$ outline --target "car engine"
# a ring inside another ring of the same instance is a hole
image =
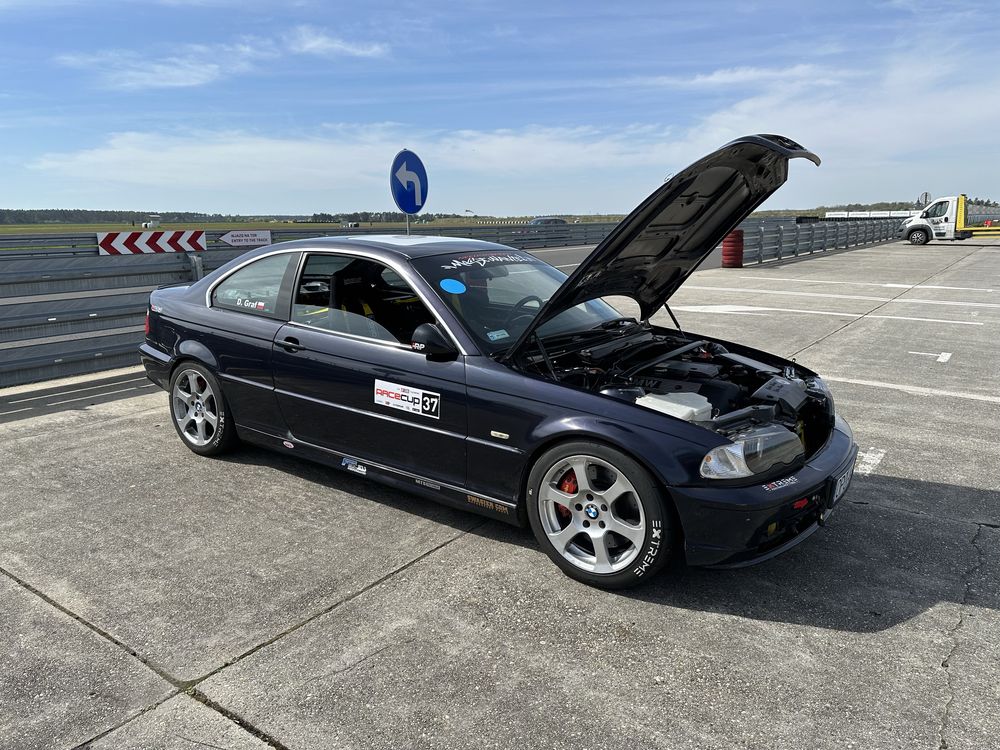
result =
[[[767,426],[781,426],[798,436],[807,458],[826,442],[834,422],[833,400],[821,380],[792,366],[774,366],[734,352],[716,342],[648,328],[641,332],[591,346],[568,344],[538,348],[537,355],[529,357],[527,369],[566,385],[581,388],[688,421],[731,438]]]

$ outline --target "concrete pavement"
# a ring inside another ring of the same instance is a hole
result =
[[[10,634],[0,653],[0,748],[64,747],[494,748],[989,748],[1000,738],[1000,450],[995,439],[1000,417],[1000,243],[969,242],[918,247],[894,244],[779,264],[698,272],[671,302],[684,328],[795,357],[827,377],[863,451],[853,486],[829,526],[795,550],[762,566],[736,571],[678,570],[626,595],[593,590],[563,577],[525,533],[301,461],[249,448],[223,460],[200,459],[181,445],[169,424],[165,393],[139,390],[130,372],[0,391],[0,632]],[[580,257],[560,250],[560,266]]]

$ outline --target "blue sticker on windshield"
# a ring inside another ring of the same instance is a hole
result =
[[[499,330],[491,331],[487,332],[488,339],[493,342],[504,339],[509,337],[509,333],[504,329],[497,329]]]
[[[461,294],[467,291],[466,285],[457,279],[449,278],[444,278],[439,283],[440,287],[446,292],[452,294]]]

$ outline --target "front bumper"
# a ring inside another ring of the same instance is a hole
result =
[[[804,541],[822,525],[841,501],[851,478],[858,450],[849,426],[838,417],[828,442],[800,470],[775,482],[741,487],[684,487],[671,489],[684,531],[686,560],[691,565],[718,567],[740,567],[755,564],[776,556]],[[838,481],[840,494],[835,498]]]

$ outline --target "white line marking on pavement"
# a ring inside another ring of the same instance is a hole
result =
[[[45,406],[54,406],[77,401],[92,399],[97,399],[109,395],[126,392],[139,390],[147,386],[138,386],[129,388],[89,395],[89,396],[80,397],[52,402],[51,402]]]
[[[766,312],[756,312],[764,310],[774,310],[777,308],[765,308],[734,305],[706,305],[700,306],[696,305],[694,306],[678,306],[671,308],[677,311],[690,312],[696,312],[716,314],[751,315],[763,316],[767,316]],[[848,317],[856,317],[853,314]]]
[[[938,363],[945,363],[949,361],[953,354],[948,352],[935,353],[908,351],[909,354],[934,357]]]
[[[823,298],[852,299],[877,302],[889,302],[891,298],[856,295],[848,295],[780,290],[759,289],[746,287],[726,287],[691,285],[685,285],[684,289],[689,289],[757,294],[788,296],[821,297]]]
[[[32,409],[32,407],[25,407],[23,408],[4,412],[0,412],[0,417],[18,413],[20,412],[27,411]]]
[[[949,320],[945,319],[935,319],[915,317],[868,314],[860,317],[867,318],[913,321],[932,322],[950,324],[973,325],[985,325],[981,322]],[[978,314],[974,312],[970,314],[974,316]]]
[[[900,384],[849,378],[843,378],[831,376],[825,374],[821,377],[825,381],[851,384],[896,390],[916,395],[933,395],[1000,404],[1000,397],[978,394],[952,391]]]
[[[8,402],[12,404],[61,396],[84,391],[98,389],[112,385],[119,385],[127,383],[141,381],[147,379],[144,377],[131,378],[133,379],[124,380],[111,384],[107,383],[88,387],[52,393],[42,396],[37,396],[15,400]]]
[[[909,298],[887,298],[857,295],[846,295],[778,290],[759,289],[744,287],[731,287],[697,286],[684,287],[690,289],[732,292],[769,295],[816,297],[827,298],[863,300],[889,303],[920,304],[1000,308],[1000,303],[986,303],[919,299]]]
[[[860,314],[830,311],[754,306],[728,305],[704,305],[700,306],[673,306],[674,311],[698,312],[712,314],[754,314],[753,311],[787,312],[817,315],[825,315],[860,320],[864,318],[871,318],[912,321],[967,325],[985,325],[980,322],[884,315]]]
[[[993,293],[998,290],[990,288],[973,288],[919,284],[885,283],[835,280],[824,280],[788,277],[754,276],[745,275],[738,278],[771,281],[789,281],[810,284],[837,284],[891,288],[916,289],[929,289],[963,291],[973,291]]]
[[[874,447],[858,454],[858,462],[855,469],[855,473],[864,476],[870,475],[880,464],[886,453],[884,449],[878,449]]]

